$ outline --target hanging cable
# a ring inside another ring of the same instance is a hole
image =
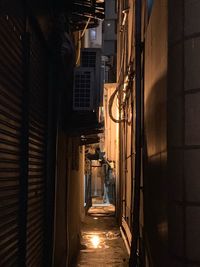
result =
[[[91,17],[89,17],[86,24],[84,29],[81,34],[78,40],[78,45],[77,49],[78,51],[78,55],[76,61],[76,65],[77,65],[80,59],[80,54],[81,44],[80,46],[81,41],[84,36],[86,31],[91,19]]]
[[[131,93],[130,93],[132,89],[134,76],[133,65],[133,49],[131,49],[131,54],[130,54],[128,67],[125,73],[124,72],[125,57],[127,44],[126,40],[125,29],[127,25],[128,15],[128,13],[129,9],[126,9],[122,11],[123,17],[121,28],[122,38],[122,54],[120,68],[119,73],[119,77],[117,80],[117,85],[116,89],[111,96],[109,100],[109,110],[108,108],[110,119],[116,123],[120,123],[126,120],[126,118],[115,118],[112,111],[113,106],[115,98],[118,97],[119,101],[119,111],[121,112],[126,104],[128,99],[131,95]],[[120,93],[123,92],[124,94],[124,100],[123,98],[121,102]],[[131,35],[131,45],[132,43],[133,34],[133,30],[132,28]]]
[[[124,17],[123,18],[122,25],[121,25],[122,43],[123,44],[122,51],[121,63],[120,64],[119,75],[117,81],[117,86],[115,90],[111,96],[109,100],[108,110],[111,120],[115,122],[115,123],[119,123],[123,121],[124,121],[124,119],[118,118],[118,119],[114,117],[113,112],[112,114],[112,109],[115,98],[117,95],[121,90],[122,86],[124,82],[124,74],[123,69],[124,65],[125,53],[124,44],[125,46],[125,30],[124,30],[126,25],[127,19],[127,15],[128,9],[123,12],[122,12]],[[121,104],[120,102],[119,109],[121,112]]]
[[[116,122],[114,123],[119,123],[125,120],[123,119],[118,119],[113,116],[112,109],[114,101],[116,96],[121,90],[123,83],[121,80],[120,83],[119,81],[117,87],[111,96],[109,100],[108,111],[109,111],[109,115],[112,121]],[[120,76],[119,80],[120,80],[122,71],[120,71]],[[119,109],[121,110],[121,105],[119,105]]]

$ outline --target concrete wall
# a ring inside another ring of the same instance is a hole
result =
[[[66,199],[67,191],[67,166],[66,168],[67,160],[67,144],[65,134],[59,130],[57,140],[57,151],[58,151],[57,155],[56,178],[57,176],[55,190],[56,190],[55,205],[55,209],[54,232],[54,261],[53,265],[60,267],[66,267],[67,255],[67,212],[66,214],[67,208],[67,203]]]
[[[144,200],[144,224],[142,228],[148,262],[147,267],[195,267],[200,266],[200,180],[200,103],[200,0],[154,0],[152,11],[148,23],[145,28],[145,65],[144,88],[144,171]],[[120,123],[119,136],[119,172],[120,180],[119,185],[122,191],[119,197],[121,202],[126,198],[129,188],[124,188],[125,166],[124,162],[125,152],[124,145],[130,137],[134,138],[134,132],[125,134],[123,125]],[[121,14],[122,8],[122,2],[118,1],[119,7],[118,32],[118,51],[117,56],[118,64],[117,68],[119,73],[122,54],[124,46],[122,42],[122,32],[119,31],[122,20]],[[129,17],[128,26],[129,31],[134,23]],[[128,52],[132,49],[129,39],[131,35],[129,32],[128,45]],[[128,163],[126,168],[131,169]],[[129,12],[133,12],[134,6]],[[149,14],[144,12],[143,16]],[[124,216],[124,205],[122,208]]]
[[[110,119],[109,114],[109,100],[111,96],[116,88],[116,84],[105,84],[104,87],[104,110],[105,130],[105,150],[106,156],[108,160],[113,162],[117,162],[118,152],[118,146],[117,148],[118,140],[118,124],[117,124]],[[113,113],[116,118],[118,118],[118,107],[115,99],[112,110]]]
[[[105,42],[104,40],[103,50],[103,54],[107,56],[113,55],[112,56],[116,54],[115,43],[115,41],[111,40],[106,40]]]
[[[200,32],[200,1],[188,0],[182,0],[172,1],[169,1],[169,52],[168,107],[168,138],[169,156],[168,155],[169,164],[170,196],[169,244],[170,253],[172,260],[171,266],[200,266],[200,250],[199,246],[200,242],[200,166],[200,90]]]
[[[76,138],[68,138],[64,132],[60,131],[58,135],[57,152],[57,166],[56,193],[55,214],[54,255],[54,266],[59,267],[65,267],[70,265],[76,257],[79,248],[80,234],[80,223],[84,216],[84,189],[83,184],[84,180],[84,167],[85,157],[84,148],[80,149],[79,144],[79,140]]]
[[[104,42],[107,41],[111,41],[116,40],[115,23],[116,23],[115,20],[105,20],[104,25]]]
[[[80,189],[80,207],[79,205],[80,211],[80,220],[83,221],[85,217],[85,209],[84,205],[85,201],[85,177],[84,179],[85,173],[85,146],[81,146],[83,147],[80,147],[80,151],[79,166],[79,173]]]
[[[146,32],[145,37],[145,51],[144,104],[144,116],[145,144],[144,151],[145,153],[144,168],[144,237],[147,251],[152,262],[151,262],[150,266],[160,267],[171,266],[168,262],[168,203],[167,180],[167,123],[166,125],[167,117],[167,47],[167,0],[155,0],[152,12]]]
[[[116,19],[117,21],[116,7],[115,2],[118,0],[107,0],[109,1],[105,1],[105,19],[103,23],[103,54],[108,56],[111,55],[115,55],[116,53],[116,41],[117,37],[116,30]]]
[[[103,174],[101,165],[98,160],[92,160],[92,167],[91,172],[92,170],[91,188],[91,195],[94,196],[99,196],[99,197],[103,196],[104,188],[104,174]]]
[[[199,165],[200,155],[200,80],[199,76],[200,70],[200,16],[200,2],[192,0],[162,1],[156,0],[154,4],[146,34],[145,57],[145,125],[146,147],[147,154],[144,185],[145,199],[145,228],[146,242],[150,257],[150,266],[166,266],[179,267],[200,266],[200,251],[199,247],[200,239],[200,185],[199,178],[200,169]]]
[[[111,96],[114,92],[116,88],[117,84],[115,83],[108,83],[104,85],[104,101],[103,105],[104,109],[105,133],[105,146],[104,144],[106,156],[108,160],[108,161],[113,162],[115,178],[115,184],[116,190],[115,188],[116,199],[115,203],[116,207],[116,212],[117,216],[120,209],[120,205],[121,201],[119,194],[119,124],[112,121],[110,117],[109,116],[109,100]],[[112,109],[113,114],[117,119],[119,116],[119,112],[117,102],[117,98],[115,98]]]
[[[106,0],[105,3],[105,17],[106,21],[108,19],[116,19],[117,17],[116,11],[115,6],[116,8],[116,1],[118,0]]]
[[[124,121],[116,125],[118,141],[117,146],[118,159],[116,163],[116,173],[117,181],[116,179],[117,205],[117,215],[119,219],[119,223],[121,224],[130,245],[131,242],[131,233],[130,231],[132,227],[132,211],[133,205],[132,201],[134,197],[133,195],[135,163],[135,94],[134,81],[131,89],[132,93],[126,92],[121,90],[120,96],[117,96],[118,100],[117,107],[120,114],[121,118],[126,118]],[[117,40],[117,82],[122,79],[121,71],[124,75],[124,83],[128,74],[127,71],[133,62],[134,54],[134,1],[118,1]],[[124,101],[124,108],[119,111],[119,101]],[[122,10],[126,10],[129,6],[126,17]]]
[[[68,138],[68,150],[67,154],[69,159],[67,168],[68,168],[68,181],[67,214],[67,220],[68,226],[67,224],[68,229],[67,230],[68,236],[67,241],[68,239],[68,265],[71,264],[76,257],[79,249],[80,239],[81,216],[80,215],[81,190],[82,190],[80,181],[83,180],[83,173],[84,167],[82,159],[83,155],[82,152],[80,155],[80,149],[78,143],[79,142],[78,138]]]

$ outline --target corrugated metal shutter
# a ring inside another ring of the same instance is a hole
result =
[[[22,122],[22,96],[24,83],[23,68],[23,52],[22,35],[24,31],[24,20],[19,18],[15,19],[5,16],[6,17],[1,16],[0,19],[0,266],[17,266],[18,262],[19,244],[19,207],[20,173],[20,134]]]
[[[48,68],[46,51],[41,40],[30,25],[30,32],[31,36],[30,45],[30,77],[29,110],[29,142],[28,147],[29,151],[28,156],[28,191],[27,214],[27,249],[26,262],[27,266],[42,266],[44,258],[44,246],[45,224],[45,220],[46,178],[46,155],[47,123],[47,103],[48,97],[47,93],[48,77]]]
[[[37,26],[30,23],[28,33],[26,33],[26,23],[25,18],[2,16],[0,18],[0,266],[28,266],[45,266],[44,258],[45,248],[45,221],[47,213],[46,208],[46,152],[48,109],[47,105],[48,101],[48,60],[46,48]]]

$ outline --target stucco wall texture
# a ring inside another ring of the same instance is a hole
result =
[[[168,46],[169,50],[168,61],[169,66],[168,85],[168,159],[170,187],[169,196],[170,203],[169,240],[170,253],[173,258],[173,266],[200,266],[200,190],[200,163],[199,165],[200,156],[200,78],[199,74],[200,70],[200,15],[200,1],[190,0],[178,1],[169,1],[169,37]]]
[[[81,220],[83,220],[85,212],[84,209],[84,203],[83,184],[85,151],[83,146],[81,150],[77,138],[67,137],[66,134],[60,131],[58,140],[57,149],[58,150],[57,154],[56,189],[55,212],[55,230],[54,237],[55,235],[54,254],[54,266],[64,267],[70,265],[76,257],[79,249]]]
[[[145,230],[145,236],[151,261],[148,266],[165,267],[163,266],[179,267],[200,266],[200,184],[199,178],[200,168],[199,160],[200,156],[200,74],[200,36],[200,2],[193,0],[155,0],[152,12],[145,37],[145,137],[146,151],[144,180]]]
[[[144,89],[144,128],[145,132],[144,149],[146,155],[144,163],[145,168],[144,173],[144,233],[147,245],[148,243],[147,251],[149,251],[149,258],[153,258],[150,266],[155,266],[159,267],[170,266],[168,262],[168,252],[167,248],[168,242],[168,213],[167,209],[168,205],[168,198],[167,185],[168,181],[166,172],[167,168],[167,114],[167,55],[167,1],[163,0],[154,1],[154,5],[145,36],[145,66]]]

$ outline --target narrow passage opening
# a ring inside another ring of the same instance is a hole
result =
[[[106,162],[102,162],[98,160],[90,160],[90,179],[87,179],[91,184],[85,187],[85,196],[90,195],[90,196],[86,198],[90,203],[89,207],[87,201],[85,204],[88,208],[82,223],[81,229],[80,250],[76,264],[73,266],[103,266],[128,266],[129,257],[122,238],[119,226],[117,224],[115,209],[115,180],[114,169]]]

